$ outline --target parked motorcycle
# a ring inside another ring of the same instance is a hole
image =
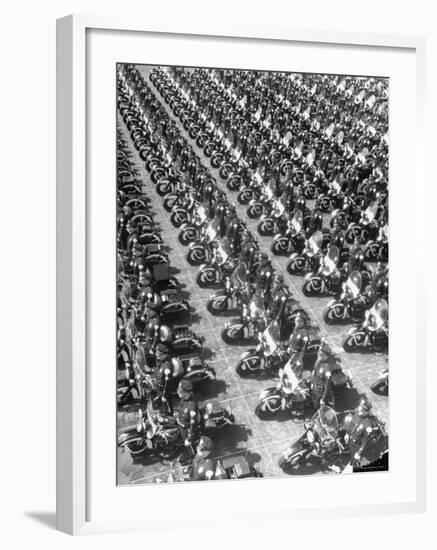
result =
[[[351,272],[347,280],[343,284],[343,290],[341,294],[338,298],[330,300],[324,310],[323,317],[324,321],[328,324],[333,324],[348,320],[355,322],[361,321],[365,312],[367,303],[365,297],[361,295],[362,279],[360,272],[355,270]]]
[[[263,370],[267,372],[277,371],[286,364],[289,358],[288,352],[279,345],[279,328],[276,323],[270,323],[268,327],[263,331],[262,335],[259,339],[259,343],[256,348],[248,350],[241,355],[236,367],[236,372],[243,377],[256,374]]]
[[[334,245],[329,247],[327,252],[322,261],[322,265],[318,272],[310,273],[305,276],[305,281],[302,290],[305,296],[318,296],[331,293],[337,293],[341,286],[341,277],[337,265],[339,260],[340,254],[338,247]]]
[[[353,328],[349,331],[347,336],[343,343],[343,348],[348,352],[353,352],[372,351],[377,352],[384,351],[388,345],[388,303],[383,299],[378,299],[373,305],[365,314],[365,319],[361,325]]]
[[[145,416],[141,408],[138,412],[138,422],[134,428],[129,428],[120,433],[118,439],[118,445],[128,451],[132,457],[144,454],[159,455],[172,453],[184,447],[184,443],[176,417],[164,417],[152,409],[152,404],[148,403]],[[218,403],[208,402],[200,411],[199,417],[200,425],[200,434],[215,437],[221,431],[235,422],[231,407],[222,408]]]

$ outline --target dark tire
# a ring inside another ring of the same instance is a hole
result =
[[[343,343],[343,347],[346,352],[351,353],[356,352],[363,348],[364,343],[365,339],[365,334],[362,330],[358,330],[347,336]]]

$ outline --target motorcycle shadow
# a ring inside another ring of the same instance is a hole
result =
[[[216,398],[221,394],[226,394],[227,390],[230,386],[223,380],[218,379],[214,380],[211,380],[203,383],[200,389],[199,393],[202,399],[206,401],[211,399]]]
[[[345,391],[341,394],[336,397],[335,402],[335,407],[334,407],[337,412],[342,412],[356,409],[359,404],[360,400],[362,396],[356,388],[350,388]]]
[[[313,475],[332,474],[334,473],[330,468],[334,466],[338,467],[340,471],[344,469],[348,463],[350,459],[346,456],[338,457],[334,460],[327,461],[326,463],[322,463],[321,461],[316,459],[310,460],[304,464],[294,467],[289,466],[288,468],[284,468],[284,472],[288,475]]]
[[[217,456],[222,456],[236,453],[241,450],[240,444],[247,442],[252,434],[252,430],[244,425],[233,424],[235,425],[228,426],[220,435],[220,437],[215,440],[216,444],[215,452]]]

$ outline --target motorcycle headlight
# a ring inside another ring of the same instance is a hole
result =
[[[146,436],[148,439],[152,439],[153,437],[153,430],[150,428],[148,428],[146,432]]]
[[[136,427],[137,432],[140,433],[142,430],[142,422],[140,421],[138,421]]]
[[[307,438],[308,442],[313,443],[314,443],[315,439],[314,434],[310,429],[307,433]]]

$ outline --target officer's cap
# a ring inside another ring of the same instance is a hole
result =
[[[193,390],[193,386],[191,382],[188,380],[184,379],[180,381],[179,387],[182,389],[188,392],[192,392]]]
[[[207,451],[212,450],[213,446],[213,442],[211,438],[207,436],[202,436],[199,441],[199,446],[200,450],[205,450]]]

